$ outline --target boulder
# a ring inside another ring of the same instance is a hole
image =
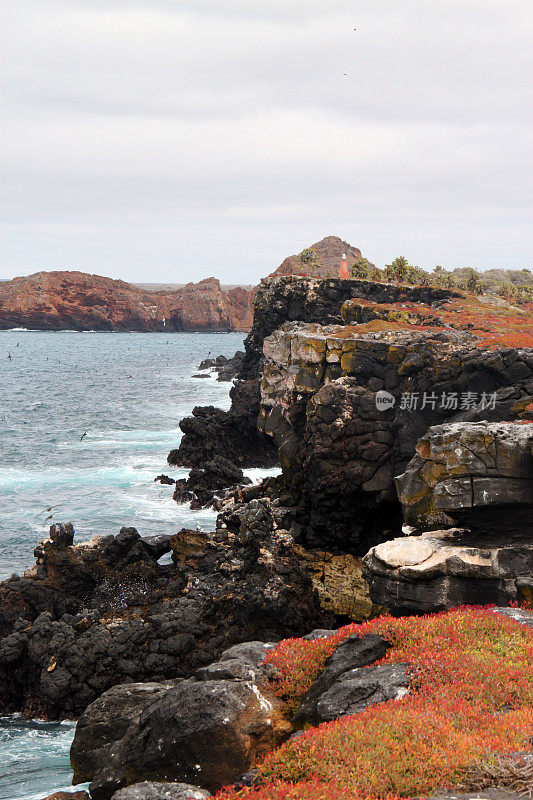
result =
[[[495,603],[505,605],[527,597],[526,592],[521,588],[523,579],[528,579],[533,573],[533,543],[511,543],[507,545],[489,547],[476,544],[472,534],[462,529],[427,532],[422,535],[396,539],[373,547],[364,559],[365,574],[370,586],[370,595],[374,602],[384,605],[393,613],[431,613],[466,604],[482,605]]]
[[[184,748],[171,780],[191,780],[190,772],[196,773],[196,781],[205,786],[205,775],[212,775],[214,761],[201,775],[196,766],[203,764],[202,758],[211,758],[207,744],[211,735],[221,735],[220,749],[226,730],[240,748],[235,763],[241,765],[248,758],[253,759],[256,747],[267,747],[288,735],[290,727],[281,714],[281,702],[271,695],[266,683],[276,670],[269,664],[263,664],[266,654],[275,645],[251,641],[232,646],[222,653],[219,661],[197,670],[194,679],[151,683],[127,684],[116,686],[104,693],[87,708],[78,721],[70,754],[75,783],[90,781],[92,799],[107,798],[126,783],[147,778],[167,781],[171,779],[157,756],[160,741],[154,739],[169,723],[176,741],[172,746]],[[256,743],[250,742],[247,751],[245,737],[248,733]],[[146,763],[146,773],[136,764]],[[219,754],[222,761],[226,756],[225,751]],[[127,766],[133,757],[135,765]],[[192,744],[198,734],[197,746]],[[176,758],[173,750],[172,764]],[[202,748],[207,750],[202,757]]]
[[[194,675],[197,680],[241,680],[265,682],[273,673],[272,665],[262,663],[271,648],[275,647],[274,643],[268,644],[257,642],[248,642],[235,645],[224,652],[218,661],[197,670]]]
[[[409,681],[408,665],[402,664],[387,664],[379,666],[371,666],[353,669],[345,673],[318,699],[313,717],[306,717],[305,721],[316,724],[331,721],[339,717],[357,713],[372,705],[392,699],[399,700],[408,693]]]
[[[320,700],[337,682],[343,676],[359,667],[366,667],[376,661],[385,657],[388,648],[388,644],[383,637],[373,634],[368,634],[362,637],[354,633],[342,642],[328,660],[324,669],[313,683],[304,697],[300,706],[294,715],[293,722],[298,725],[302,725],[308,722],[316,723],[319,718],[317,708]]]
[[[50,526],[49,533],[49,537],[57,549],[65,548],[72,545],[74,540],[74,529],[72,523],[57,523]]]
[[[236,781],[288,735],[290,728],[281,715],[281,702],[250,681],[217,680],[196,682],[188,680],[169,690],[160,700],[153,703],[143,712],[135,730],[130,733],[126,754],[127,776],[148,776],[158,780],[177,780],[198,783],[213,791]]]
[[[125,735],[131,723],[138,721],[142,712],[149,704],[168,691],[169,686],[161,683],[133,683],[114,686],[90,704],[78,720],[70,754],[71,765],[74,773],[73,780],[75,784],[90,781],[99,764],[106,759],[109,749]]]
[[[238,485],[246,485],[252,483],[250,479],[245,477],[241,469],[227,459],[216,455],[212,460],[206,462],[203,468],[192,468],[187,479],[179,479],[175,481],[174,500],[179,503],[190,502],[191,508],[196,509],[212,505],[216,495],[225,489],[229,489]]]
[[[71,760],[76,769],[75,781],[91,779],[90,789],[92,800],[107,800],[118,790],[130,784],[145,780],[194,784],[213,791],[232,783],[249,770],[267,753],[289,736],[292,729],[282,713],[282,702],[268,690],[263,678],[259,684],[249,665],[245,678],[218,678],[216,671],[204,674],[201,680],[189,679],[158,687],[148,688],[144,697],[137,686],[129,696],[127,687],[118,687],[91,705],[79,721],[71,751]],[[121,696],[126,697],[127,711],[118,710],[120,720],[116,724],[117,700]],[[218,665],[226,664],[229,671],[238,663],[245,668],[245,662],[229,657]]]
[[[114,793],[111,800],[207,800],[211,795],[207,791],[192,785],[181,783],[165,783],[141,782],[120,790]]]

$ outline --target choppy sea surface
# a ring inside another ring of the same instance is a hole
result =
[[[23,571],[34,563],[33,549],[54,521],[73,522],[76,542],[98,534],[117,534],[122,525],[135,526],[142,535],[176,531],[185,526],[209,528],[215,521],[214,511],[193,511],[172,501],[172,487],[154,483],[154,477],[163,472],[173,477],[185,477],[188,471],[167,466],[166,454],[180,442],[179,420],[191,412],[194,405],[229,407],[229,385],[210,378],[191,378],[203,358],[220,354],[231,356],[244,343],[242,334],[198,334],[38,332],[12,330],[0,333],[0,579]],[[33,800],[69,786],[71,774],[67,755],[75,727],[68,723],[26,723],[16,717],[0,721],[0,800]],[[256,479],[266,472],[251,469],[247,474]]]

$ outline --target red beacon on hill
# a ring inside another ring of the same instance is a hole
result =
[[[347,264],[347,257],[345,253],[342,256],[339,274],[340,279],[349,279],[350,276]]]

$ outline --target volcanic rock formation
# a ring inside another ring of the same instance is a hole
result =
[[[52,272],[42,272],[0,283],[0,330],[18,327],[43,330],[162,331],[166,332],[185,331],[248,331],[252,322],[252,292],[241,287],[224,291],[214,277],[173,290],[148,291],[126,282],[75,271]]]
[[[255,293],[253,326],[245,341],[245,356],[230,393],[231,405],[229,412],[211,406],[193,408],[193,417],[187,417],[179,423],[184,434],[179,447],[169,454],[169,464],[190,467],[201,467],[215,455],[219,455],[242,467],[268,467],[277,464],[276,449],[269,438],[256,428],[260,407],[260,379],[264,364],[263,347],[264,340],[287,321],[295,320],[323,324],[343,324],[341,308],[345,302],[358,298],[369,298],[375,302],[396,302],[403,298],[412,301],[437,303],[459,296],[453,291],[423,287],[402,287],[359,280],[319,280],[288,277],[277,277],[263,280]]]
[[[273,437],[278,449],[287,491],[291,492],[295,506],[304,510],[297,520],[303,527],[306,547],[328,546],[363,555],[370,547],[401,532],[401,512],[393,477],[404,470],[414,451],[415,444],[432,424],[449,419],[483,419],[487,414],[482,397],[492,397],[493,416],[508,420],[522,397],[529,401],[533,392],[533,351],[504,349],[496,353],[479,349],[473,333],[453,330],[387,330],[371,333],[359,325],[329,326],[288,322],[264,341],[265,362],[261,387],[260,429]],[[461,408],[461,400],[469,397],[472,385],[479,390],[466,410]],[[384,391],[390,403],[382,411],[377,400]]]
[[[364,559],[372,600],[386,604],[394,613],[430,612],[464,604],[505,604],[533,597],[533,424],[481,423],[456,423],[431,427],[416,445],[417,452],[404,472],[396,480],[406,519],[422,531],[422,535],[388,541],[373,547]],[[442,530],[431,530],[443,524],[450,526]],[[462,524],[462,528],[451,527],[455,523]]]
[[[458,525],[468,528],[490,543],[495,535],[510,542],[514,539],[533,540],[533,424],[480,423],[458,423],[431,427],[416,445],[416,453],[404,473],[396,478],[396,486],[406,522],[421,530],[427,530],[445,525]]]
[[[190,679],[146,684],[127,684],[110,689],[88,707],[78,722],[71,752],[75,783],[89,780],[92,800],[108,800],[115,791],[138,780],[194,782],[212,791],[237,782],[265,755],[289,737],[296,727],[313,724],[355,712],[392,698],[399,699],[408,692],[409,680],[408,664],[372,665],[386,655],[389,646],[382,636],[352,634],[337,648],[303,698],[302,704],[291,721],[283,701],[273,691],[277,671],[267,659],[273,644],[253,641],[234,646],[223,653],[218,661],[199,669]],[[315,630],[306,638],[319,638],[333,631]]]
[[[73,526],[54,526],[54,539],[43,542],[36,548],[37,564],[22,577],[14,576],[0,584],[0,708],[2,712],[24,711],[28,715],[56,718],[76,716],[101,693],[118,683],[162,680],[189,676],[194,670],[216,658],[224,648],[247,639],[274,639],[299,634],[318,626],[331,625],[336,615],[322,610],[301,551],[283,525],[283,512],[257,503],[246,507],[240,517],[234,514],[221,519],[214,534],[186,530],[174,535],[142,539],[134,528],[124,528],[118,536],[97,537],[77,545],[72,545]],[[159,564],[157,560],[172,551],[175,563]]]

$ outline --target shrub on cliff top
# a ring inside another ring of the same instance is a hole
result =
[[[282,641],[267,658],[281,672],[275,690],[294,709],[339,643],[350,634],[381,633],[392,643],[384,663],[410,662],[413,674],[411,694],[399,701],[390,701],[307,731],[269,755],[260,767],[261,778],[268,783],[255,793],[225,794],[227,800],[242,796],[262,800],[300,800],[326,800],[370,797],[419,796],[441,786],[459,784],[466,779],[472,764],[493,754],[525,750],[533,731],[533,631],[511,619],[497,615],[487,609],[464,608],[432,616],[399,618],[383,617],[358,625],[345,626],[327,639]]]

